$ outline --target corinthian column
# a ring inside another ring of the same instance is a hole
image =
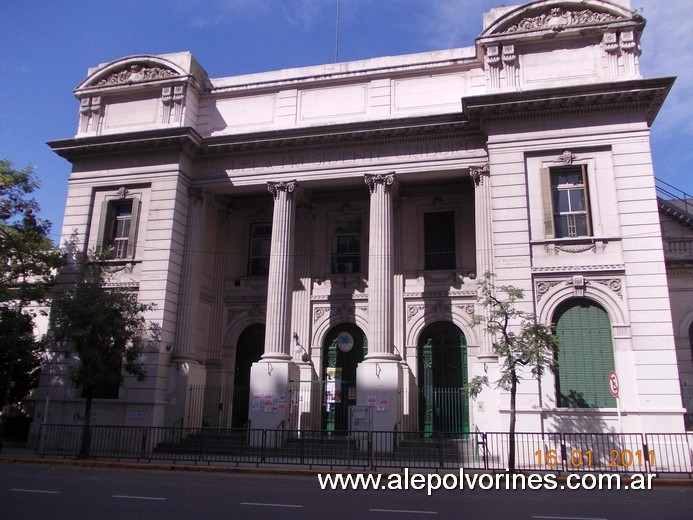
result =
[[[369,259],[368,276],[369,298],[369,336],[367,360],[398,360],[394,352],[393,323],[393,274],[393,190],[395,186],[395,173],[366,175],[365,180],[370,192]]]
[[[288,182],[268,182],[268,188],[274,197],[274,206],[272,228],[270,260],[268,280],[267,309],[267,314],[265,338],[265,351],[262,357],[263,361],[279,360],[288,361],[292,360],[291,351],[290,323],[292,310],[292,296],[294,277],[294,246],[295,212],[294,191],[298,185],[296,181]]]

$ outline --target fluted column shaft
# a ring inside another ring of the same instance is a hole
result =
[[[370,191],[369,258],[368,276],[369,298],[369,323],[368,360],[384,359],[396,361],[397,357],[394,353],[393,314],[394,303],[393,292],[393,277],[394,273],[393,252],[393,191],[395,184],[395,174],[365,175],[365,181]]]
[[[475,211],[476,245],[476,269],[477,277],[481,278],[486,272],[493,272],[493,238],[492,221],[490,171],[489,164],[470,168],[470,173],[475,185]],[[482,342],[480,346],[480,355],[493,355],[491,340]],[[477,309],[477,314],[481,314],[487,317],[488,309]]]
[[[267,312],[265,339],[265,350],[262,360],[291,360],[291,334],[292,294],[294,282],[294,254],[295,210],[294,191],[298,185],[294,180],[290,182],[268,182],[268,188],[274,197],[274,204],[269,271],[268,279]]]
[[[195,332],[197,329],[195,321],[199,297],[199,273],[202,256],[205,218],[207,199],[207,193],[197,188],[190,188],[189,193],[189,200],[188,219],[186,233],[185,253],[183,264],[180,301],[181,305],[178,320],[178,328],[175,346],[175,354],[184,357],[190,357],[195,356],[196,344]]]
[[[214,277],[216,284],[212,313],[210,317],[210,326],[209,343],[207,355],[207,360],[220,360],[222,353],[222,331],[224,319],[223,311],[224,305],[225,273],[225,268],[228,263],[231,243],[229,237],[230,211],[227,209],[221,209],[217,211],[217,231],[214,270]]]

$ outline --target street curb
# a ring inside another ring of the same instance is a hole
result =
[[[394,470],[388,471],[385,467],[381,470],[362,470],[345,468],[338,470],[325,468],[321,469],[288,468],[270,467],[233,467],[168,463],[148,463],[68,459],[44,458],[13,456],[0,456],[0,463],[11,464],[23,464],[69,466],[98,468],[147,470],[222,473],[265,475],[301,476],[306,477],[324,474],[348,473],[353,474],[359,473],[402,474],[401,471]],[[680,478],[656,478],[652,480],[653,487],[662,486],[693,487],[693,479],[682,477]],[[557,475],[556,482],[563,482],[567,481],[567,476]],[[628,484],[631,480],[624,478],[623,483]],[[484,473],[475,471],[472,473]]]

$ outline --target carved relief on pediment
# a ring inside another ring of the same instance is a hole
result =
[[[156,66],[151,66],[144,64],[132,64],[123,69],[114,72],[94,85],[99,87],[104,86],[111,86],[135,83],[170,78],[179,75],[172,70]]]
[[[618,20],[623,18],[611,13],[594,11],[590,9],[569,9],[561,7],[554,7],[546,12],[533,16],[526,17],[501,31],[501,33],[511,33],[540,30],[547,30],[560,31],[568,27],[589,25],[600,23],[606,23]]]

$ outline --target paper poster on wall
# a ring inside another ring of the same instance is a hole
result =
[[[339,367],[327,367],[326,372],[326,376],[327,380],[325,384],[325,403],[341,403],[341,383],[342,369]]]
[[[377,400],[376,396],[368,396],[367,399],[366,404],[371,407],[375,407],[377,402]]]
[[[379,400],[376,408],[377,412],[385,412],[389,404],[389,399],[387,398],[380,398],[380,400]]]

